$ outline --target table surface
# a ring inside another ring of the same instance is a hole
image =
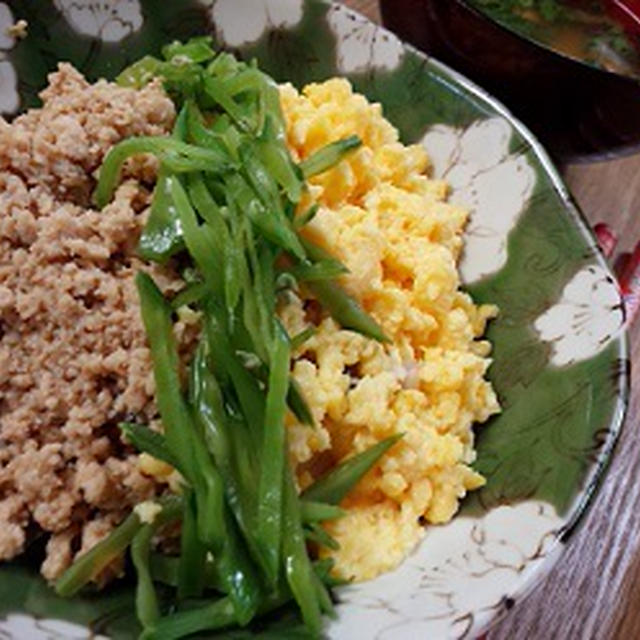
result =
[[[551,572],[526,600],[515,607],[507,618],[490,631],[489,640],[544,640],[584,639],[589,640],[631,639],[640,637],[640,551],[640,482],[635,480],[638,476],[637,465],[640,460],[640,438],[638,412],[640,397],[638,383],[634,378],[628,417],[608,474],[580,529],[572,539],[568,549]],[[591,223],[606,222],[620,235],[620,251],[629,251],[640,237],[640,154],[602,163],[571,165],[563,169],[564,178],[586,217]],[[344,0],[345,4],[380,23],[377,0]],[[637,362],[640,355],[640,319],[631,329],[632,362]]]

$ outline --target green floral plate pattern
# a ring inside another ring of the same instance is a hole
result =
[[[0,1],[0,111],[7,117],[37,103],[37,93],[59,60],[70,60],[90,79],[113,76],[125,65],[171,40],[209,31],[220,45],[246,58],[254,57],[276,79],[300,85],[342,74],[371,100],[379,101],[405,142],[422,142],[431,155],[435,174],[450,181],[453,200],[472,210],[461,267],[465,285],[477,300],[498,303],[502,312],[488,331],[494,346],[494,364],[489,372],[505,411],[479,430],[477,468],[489,478],[486,486],[466,500],[461,514],[446,526],[430,527],[418,549],[397,570],[368,583],[346,587],[339,591],[339,618],[326,629],[330,638],[463,638],[478,635],[522,598],[557,559],[601,480],[623,422],[629,383],[628,350],[620,292],[590,233],[548,157],[530,133],[490,96],[455,72],[402,44],[391,34],[341,6],[318,0],[28,0]],[[115,638],[135,637],[131,591],[128,585],[115,586],[99,597],[88,596],[68,602],[55,597],[26,560],[0,567],[0,638],[85,638],[97,633]],[[16,41],[5,28],[20,18],[28,21],[28,37]]]

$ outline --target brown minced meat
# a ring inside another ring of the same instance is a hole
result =
[[[41,95],[43,106],[22,115],[9,124],[0,118],[0,561],[18,556],[38,530],[49,535],[42,573],[50,580],[60,575],[77,554],[85,552],[112,529],[134,505],[164,490],[164,486],[139,471],[136,452],[122,441],[116,424],[123,419],[150,422],[156,414],[150,357],[140,316],[134,276],[141,267],[151,272],[166,292],[181,287],[176,272],[142,264],[135,256],[137,240],[147,214],[155,172],[153,159],[141,158],[129,164],[113,202],[100,212],[91,206],[91,195],[102,159],[111,146],[129,136],[168,134],[175,117],[173,104],[157,83],[138,91],[102,81],[91,85],[67,63],[49,77],[50,85]],[[185,343],[188,329],[177,324],[178,337]]]

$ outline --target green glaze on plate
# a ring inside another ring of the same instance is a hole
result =
[[[8,116],[37,102],[37,92],[59,60],[70,60],[90,79],[115,76],[122,67],[146,53],[156,53],[169,40],[207,32],[214,35],[218,44],[245,58],[253,58],[278,80],[301,85],[336,75],[348,76],[358,91],[382,104],[386,115],[400,131],[403,141],[424,143],[432,160],[434,174],[450,182],[453,200],[472,211],[460,267],[465,285],[478,301],[498,303],[501,313],[488,330],[495,349],[490,375],[501,400],[504,413],[478,429],[478,469],[488,477],[487,485],[467,500],[460,515],[446,526],[430,527],[420,547],[395,571],[370,582],[340,589],[339,618],[326,629],[331,638],[458,638],[478,635],[527,592],[556,560],[599,483],[621,427],[627,400],[628,358],[623,309],[617,285],[552,164],[533,136],[498,103],[457,73],[401,44],[394,36],[343,7],[316,0],[115,0],[109,3],[87,0],[17,0],[0,3],[0,32],[20,17],[30,22],[27,39],[0,38],[0,109]],[[114,586],[102,597],[89,596],[68,603],[58,600],[44,587],[32,562],[0,567],[0,634],[7,638],[40,637],[88,637],[86,626],[115,638],[129,638],[134,632],[128,586]],[[81,626],[67,627],[50,619],[66,620]]]

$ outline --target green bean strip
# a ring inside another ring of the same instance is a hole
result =
[[[234,74],[223,80],[223,84],[227,92],[231,95],[235,96],[240,93],[251,91],[259,92],[263,87],[265,83],[263,76],[257,69],[247,68]]]
[[[213,464],[201,438],[197,437],[194,441],[196,469],[194,469],[197,509],[197,519],[199,536],[202,542],[215,551],[219,550],[225,543],[225,531],[222,525],[222,517],[224,513],[224,492],[223,483],[218,470]]]
[[[314,561],[313,566],[314,572],[324,585],[330,588],[349,584],[353,581],[335,576],[331,572],[335,566],[335,559],[329,557]]]
[[[402,438],[403,434],[396,434],[374,445],[365,451],[350,458],[341,463],[319,479],[300,495],[305,501],[320,502],[331,504],[339,504],[351,489],[379,460],[392,446]]]
[[[162,62],[152,56],[147,55],[126,68],[115,78],[115,82],[120,86],[140,89],[158,75],[158,69],[162,66]]]
[[[234,624],[233,615],[228,597],[222,598],[199,607],[169,615],[159,620],[154,630],[145,631],[139,640],[174,640],[203,631],[212,631],[225,628]],[[265,614],[280,608],[290,599],[291,595],[288,591],[280,592],[276,591],[266,596],[259,610],[259,614]],[[260,637],[269,637],[280,640],[284,637],[288,638],[288,631],[278,630],[275,635],[260,632]],[[319,638],[317,634],[303,633],[296,631],[295,638],[301,638],[314,639]],[[248,637],[254,637],[255,634],[247,630]],[[234,637],[228,631],[224,637]],[[240,637],[245,637],[241,633]]]
[[[247,423],[257,442],[260,442],[265,412],[265,398],[254,377],[242,366],[234,352],[225,329],[223,316],[212,303],[208,308],[205,320],[205,329],[212,355],[218,366],[223,368],[231,378]]]
[[[279,213],[283,215],[282,203],[279,192],[277,182],[260,160],[258,156],[254,145],[246,141],[239,150],[244,175],[255,194],[267,210]]]
[[[148,220],[140,236],[138,247],[138,252],[143,259],[163,263],[183,248],[182,235],[176,210],[169,193],[169,174],[166,166],[162,165],[159,170]]]
[[[302,236],[300,236],[300,240],[309,259],[314,262],[329,262],[333,261],[344,268],[347,272],[349,270],[332,254],[309,239]]]
[[[379,324],[363,310],[359,303],[332,281],[320,280],[307,283],[308,287],[322,305],[328,310],[331,315],[342,327],[355,331],[380,342],[391,342],[385,334]]]
[[[293,377],[290,377],[287,401],[289,407],[299,421],[303,424],[313,426],[314,422],[313,415],[300,387],[297,382]]]
[[[335,320],[345,328],[353,330],[381,342],[389,342],[382,329],[372,317],[363,310],[359,303],[335,283],[327,280],[311,280],[307,286],[329,312]],[[340,267],[346,268],[329,253],[308,239],[301,238],[304,249],[309,258],[315,262],[322,262],[335,263],[335,269]]]
[[[300,229],[308,224],[316,216],[319,209],[319,205],[317,203],[313,203],[308,209],[297,216],[294,220],[294,226],[296,229]]]
[[[281,246],[285,249],[290,251],[299,258],[303,258],[305,254],[302,245],[295,232],[292,224],[285,214],[282,202],[276,182],[261,161],[254,146],[246,144],[240,147],[240,156],[245,177],[252,190],[264,207],[278,232],[275,236],[279,237]]]
[[[276,315],[276,304],[275,275],[274,263],[278,252],[271,247],[263,243],[256,243],[259,248],[258,252],[259,272],[259,280],[257,283],[262,290],[266,308],[271,322],[279,322]]]
[[[139,272],[135,278],[140,298],[141,313],[152,356],[158,408],[164,425],[166,442],[182,469],[188,472],[196,468],[194,450],[189,434],[193,432],[192,417],[180,390],[181,384],[178,374],[179,360],[172,329],[170,308],[163,296],[151,278],[145,272]]]
[[[224,522],[227,534],[224,546],[216,561],[216,565],[225,591],[229,593],[233,603],[236,620],[242,626],[246,625],[256,614],[262,598],[260,584],[245,543],[242,538],[237,524],[227,507],[224,516]]]
[[[223,268],[221,259],[222,255],[220,243],[221,239],[214,234],[210,236],[204,232],[198,223],[196,214],[182,185],[177,177],[173,176],[169,180],[169,189],[182,226],[183,236],[188,249],[208,285],[214,293],[219,294],[223,289],[222,274]]]
[[[209,290],[205,282],[196,282],[189,284],[176,294],[171,300],[171,307],[173,310],[177,310],[183,306],[186,306],[201,302]]]
[[[229,220],[234,248],[234,254],[237,258],[238,276],[242,291],[241,315],[246,331],[250,337],[253,348],[262,361],[268,361],[268,347],[263,342],[261,334],[261,327],[258,308],[253,283],[245,254],[245,232],[246,226],[243,222],[240,211],[233,197],[226,193],[227,197]]]
[[[225,223],[221,208],[216,202],[209,191],[205,182],[202,174],[197,173],[187,176],[187,190],[194,207],[203,220],[210,224],[216,233],[220,238],[220,244],[223,245],[229,242],[229,231]]]
[[[239,69],[244,65],[231,54],[222,51],[218,53],[215,59],[210,62],[206,69],[207,73],[214,76],[223,77],[231,75],[238,72]]]
[[[186,103],[180,110],[174,124],[171,136],[172,138],[183,142],[187,142],[188,128],[188,111]]]
[[[159,169],[153,196],[149,217],[141,234],[138,245],[138,252],[144,259],[161,263],[165,262],[183,248],[182,234],[176,210],[169,192],[169,186],[168,182],[169,170],[162,163]],[[175,140],[185,141],[187,125],[187,110],[183,106],[174,125],[172,136]]]
[[[211,39],[207,36],[193,37],[186,43],[182,43],[175,41],[163,47],[162,53],[166,60],[170,60],[178,57],[182,60],[187,59],[193,63],[200,63],[207,62],[216,56],[216,52],[210,47]]]
[[[300,163],[300,167],[306,179],[326,171],[336,165],[352,152],[361,146],[362,142],[358,136],[353,135],[329,144],[317,151]]]
[[[211,424],[215,417],[210,421],[204,420],[202,410],[208,411],[212,416],[211,407],[206,405],[205,396],[208,389],[206,385],[212,376],[205,376],[207,371],[205,354],[202,342],[196,353],[191,369],[191,386],[196,418],[204,439],[200,449],[208,456],[206,444],[208,431],[218,429],[216,445],[226,448],[226,456],[219,456],[221,466],[208,475],[216,477],[217,496],[222,509],[215,514],[213,522],[221,532],[220,544],[214,547],[221,581],[233,601],[237,619],[240,624],[246,624],[255,614],[261,596],[260,587],[244,543],[240,536],[235,522],[222,498],[223,491],[230,488],[232,474],[229,467],[230,457],[234,452],[227,434],[221,433],[224,426],[219,423]],[[224,488],[221,473],[225,474]],[[238,504],[230,498],[229,504]],[[214,450],[213,457],[218,459]]]
[[[239,425],[228,425],[229,419],[225,413],[223,397],[216,379],[208,369],[205,352],[202,343],[196,351],[193,362],[195,394],[194,405],[197,417],[204,431],[205,440],[217,463],[224,480],[227,501],[244,536],[253,557],[265,571],[264,560],[257,539],[257,528],[255,524],[256,507],[255,490],[257,483],[255,476],[255,467],[240,459],[240,455],[250,456],[249,447],[245,445]]]
[[[325,260],[309,264],[302,263],[290,269],[291,274],[299,282],[315,282],[325,280],[332,280],[350,272],[343,264],[336,260],[332,259],[330,260]]]
[[[345,515],[346,511],[334,505],[321,502],[314,502],[307,500],[301,500],[301,518],[304,523],[314,523],[323,521],[339,519]]]
[[[119,179],[122,165],[131,156],[143,153],[150,153],[160,156],[165,163],[175,170],[184,170],[188,171],[201,170],[220,172],[230,168],[228,157],[209,149],[205,149],[170,138],[159,136],[131,138],[121,141],[110,149],[102,164],[97,187],[94,195],[97,206],[101,209],[110,201]]]
[[[224,220],[220,209],[207,188],[201,175],[192,175],[188,181],[188,189],[189,195],[196,209],[200,215],[210,226],[215,237],[219,239],[223,261],[224,294],[227,311],[231,319],[240,299],[242,281],[241,274],[241,265],[244,258],[236,245],[231,239],[229,230]]]
[[[337,616],[333,603],[324,583],[314,571],[313,575],[316,591],[322,612],[335,620]]]
[[[287,403],[289,408],[301,423],[312,426],[314,423],[313,416],[301,390],[299,385],[291,375],[289,378],[289,386],[287,394]],[[255,369],[255,374],[260,380],[266,384],[268,379],[268,368],[263,365]],[[293,353],[293,340],[291,343],[291,350]]]
[[[313,567],[314,571],[319,578],[324,582],[327,580],[331,572],[334,568],[336,563],[334,558],[330,557],[324,557],[313,562]]]
[[[245,218],[242,222],[246,238],[247,253],[249,260],[249,264],[253,277],[253,284],[252,288],[255,301],[261,343],[267,351],[270,359],[270,353],[273,330],[273,315],[270,311],[270,304],[269,297],[265,290],[263,268],[263,262],[259,260],[258,253],[256,246],[257,242],[253,234],[252,226]]]
[[[205,148],[212,149],[221,152],[229,152],[224,136],[213,132],[204,125],[202,115],[196,105],[191,100],[186,103],[187,116],[186,119],[188,136],[193,143]]]
[[[271,117],[271,126],[274,139],[284,145],[288,152],[286,136],[286,127],[284,117],[281,106],[279,89],[277,84],[270,76],[263,74],[266,79],[267,88],[264,93],[266,106],[267,111]],[[303,181],[302,173],[298,170],[300,180]],[[289,195],[294,202],[299,201]]]
[[[203,85],[203,89],[206,95],[223,109],[243,132],[248,132],[251,128],[238,104],[234,100],[232,95],[227,91],[223,81],[212,77],[205,77]]]
[[[283,541],[283,560],[287,582],[300,608],[304,622],[312,634],[319,635],[322,627],[321,614],[317,588],[313,570],[307,552],[304,535],[301,524],[299,501],[293,482],[291,469],[287,463],[284,476]]]
[[[144,630],[139,640],[176,640],[203,631],[212,631],[232,625],[236,622],[233,604],[229,596],[214,601],[207,605],[196,609],[175,613],[158,620],[154,627]]]
[[[310,326],[300,332],[291,338],[291,347],[292,351],[294,351],[301,347],[304,343],[308,341],[317,332],[316,327]]]
[[[150,557],[150,570],[154,580],[169,586],[178,587],[178,577],[180,562],[180,558],[159,553],[153,553]],[[203,567],[204,573],[204,585],[206,589],[214,590],[221,593],[226,591],[214,562],[206,559]]]
[[[156,581],[169,586],[177,587],[178,583],[178,573],[180,561],[179,557],[166,555],[163,553],[158,552],[150,554],[150,569],[152,577]]]
[[[230,195],[236,203],[238,207],[251,221],[267,240],[290,252],[301,260],[305,258],[306,254],[298,236],[293,229],[291,222],[285,215],[282,209],[270,211],[258,200],[254,191],[241,176],[236,174],[227,178],[226,183]]]
[[[180,466],[179,462],[173,454],[167,445],[165,437],[160,433],[153,431],[149,427],[133,423],[122,422],[118,425],[126,439],[139,451],[147,453],[153,457],[166,463],[175,468]]]
[[[219,523],[223,500],[222,482],[217,471],[212,465],[205,448],[197,441],[197,430],[190,411],[180,390],[180,380],[178,374],[178,364],[179,360],[171,325],[170,308],[151,278],[141,271],[136,277],[141,303],[141,311],[152,355],[158,407],[165,429],[166,442],[186,478],[196,490],[196,497],[198,501],[199,527],[202,540],[216,548],[222,544],[223,535]]]
[[[55,583],[55,592],[62,597],[72,597],[84,586],[94,579],[108,566],[116,559],[122,555],[143,525],[135,510],[115,529],[105,538],[99,542],[85,554],[76,559],[73,563]],[[170,497],[158,500],[163,508],[170,509],[178,508],[181,503],[180,498]]]
[[[179,599],[195,597],[200,597],[204,589],[206,560],[207,551],[198,536],[198,526],[197,507],[192,490],[188,490],[184,496],[184,502],[181,535],[181,546],[178,570],[177,593]]]
[[[279,558],[282,537],[283,477],[286,455],[285,446],[286,442],[284,421],[289,377],[290,344],[286,332],[276,323],[268,386],[264,423],[261,460],[261,473],[258,494],[258,539],[265,555],[271,584],[275,586],[278,578]]]
[[[321,546],[325,547],[332,550],[339,550],[341,545],[317,523],[309,523],[305,529],[305,538],[310,541],[314,542]]]
[[[76,560],[55,583],[55,592],[62,597],[72,597],[84,586],[94,579],[110,564],[124,552],[142,526],[137,514],[133,511],[113,532],[85,554]]]
[[[292,203],[297,203],[301,200],[303,187],[301,176],[296,173],[296,168],[287,149],[284,139],[278,139],[276,131],[275,116],[271,113],[267,113],[265,120],[265,126],[262,136],[258,139],[256,150],[258,157],[267,170],[284,190],[287,197]]]
[[[153,625],[160,617],[160,612],[158,601],[151,574],[149,562],[150,550],[152,539],[159,528],[179,518],[181,506],[177,505],[173,508],[165,507],[155,518],[152,523],[145,523],[134,537],[131,546],[131,556],[137,575],[137,581],[135,599],[137,616],[143,627],[147,628]]]

